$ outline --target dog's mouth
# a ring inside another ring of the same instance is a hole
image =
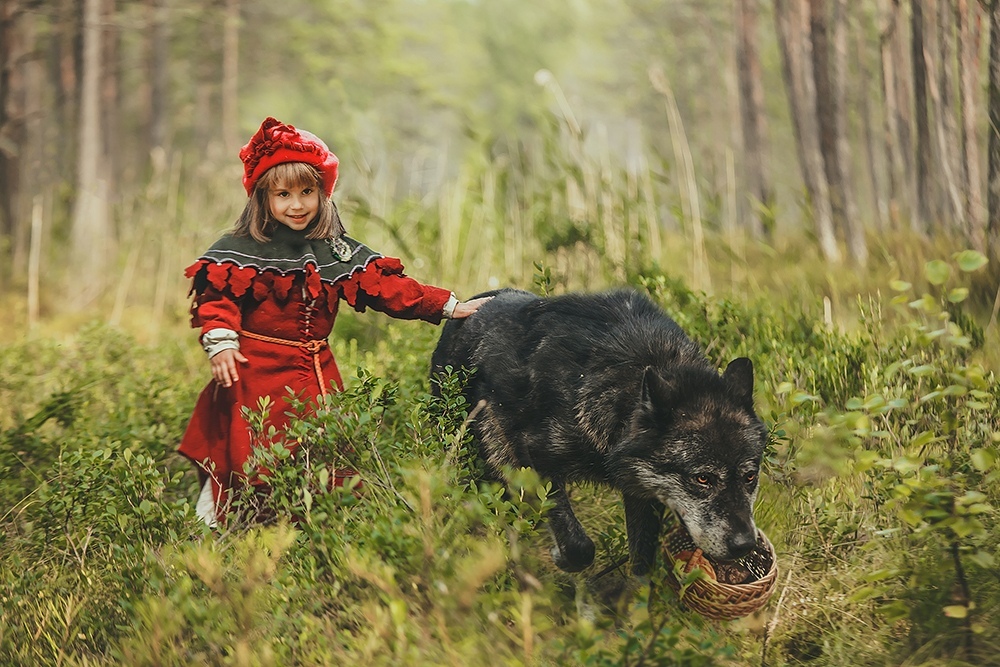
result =
[[[758,540],[758,532],[751,519],[749,531],[725,531],[711,532],[701,529],[699,522],[691,521],[689,516],[672,508],[694,545],[714,561],[721,563],[735,563],[746,557],[756,547]]]

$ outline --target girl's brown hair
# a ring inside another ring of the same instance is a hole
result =
[[[330,197],[323,196],[323,180],[318,170],[309,164],[301,162],[287,162],[276,165],[268,170],[258,179],[243,211],[234,225],[233,234],[237,236],[250,236],[259,242],[264,243],[270,240],[274,230],[279,223],[271,216],[268,204],[268,197],[270,190],[280,188],[291,189],[312,186],[319,191],[319,208],[316,218],[311,222],[305,238],[314,239],[338,238],[345,232],[335,205]]]

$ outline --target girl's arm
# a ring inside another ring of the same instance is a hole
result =
[[[238,331],[241,329],[242,315],[239,304],[224,291],[209,286],[197,297],[192,309],[192,325],[201,327],[202,334],[200,339],[209,359],[213,379],[222,386],[229,387],[239,380],[238,366],[249,361],[240,351]]]
[[[404,274],[402,264],[396,258],[384,257],[372,261],[363,269],[338,282],[341,297],[359,312],[364,312],[367,307],[400,319],[421,319],[435,324],[445,317],[445,306],[453,296],[449,290],[423,284]]]

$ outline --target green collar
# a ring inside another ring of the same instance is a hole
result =
[[[306,267],[311,264],[319,273],[324,282],[335,282],[366,266],[369,262],[383,256],[346,235],[333,239],[307,239],[305,231],[298,232],[279,224],[269,242],[261,243],[249,236],[235,236],[230,233],[222,237],[198,259],[218,263],[228,262],[242,268],[254,268],[259,272],[274,271],[283,275],[295,271],[308,272]]]

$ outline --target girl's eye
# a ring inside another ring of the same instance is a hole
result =
[[[313,188],[307,188],[302,191],[303,196],[304,195],[309,195],[313,192]]]

